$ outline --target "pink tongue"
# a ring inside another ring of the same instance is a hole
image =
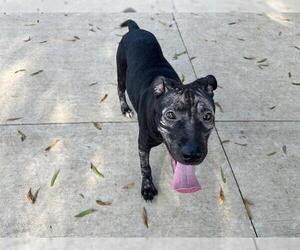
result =
[[[171,162],[173,170],[173,174],[172,187],[175,191],[183,193],[190,193],[195,192],[201,190],[201,187],[195,175],[195,170],[194,166],[190,165],[185,165],[175,161],[176,160],[172,159]]]

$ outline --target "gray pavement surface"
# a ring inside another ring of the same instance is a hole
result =
[[[298,168],[299,160],[300,101],[299,96],[300,86],[291,84],[300,82],[299,15],[294,13],[276,17],[267,15],[223,13],[185,14],[98,14],[94,13],[68,14],[8,14],[0,16],[0,28],[2,32],[0,39],[0,135],[0,170],[2,174],[0,185],[0,207],[3,215],[0,219],[0,237],[40,236],[44,237],[87,236],[124,236],[212,237],[299,236],[299,174]],[[215,74],[221,87],[216,91],[217,111],[216,131],[210,139],[208,156],[197,172],[203,191],[185,196],[171,191],[171,169],[168,154],[162,145],[154,149],[151,155],[154,179],[160,194],[153,203],[145,203],[140,196],[140,174],[137,147],[137,124],[135,119],[129,120],[121,116],[117,98],[116,81],[115,51],[120,37],[125,31],[118,28],[119,24],[129,17],[137,21],[140,26],[151,31],[157,36],[166,56],[179,74],[185,76],[186,82],[208,74]],[[26,197],[29,188],[35,190],[41,188],[35,204],[30,204]],[[87,208],[96,208],[96,212],[80,219],[73,216]],[[142,213],[143,206],[148,210],[149,229],[143,224]],[[104,178],[96,176],[90,169],[91,161],[103,173]],[[98,199],[113,201],[111,206],[99,206],[94,202]],[[60,172],[54,186],[50,187],[51,178],[58,168]],[[225,198],[224,205],[219,202],[219,187],[224,189]],[[61,140],[46,153],[45,148],[57,139]],[[102,130],[94,128],[93,121],[100,122]],[[121,188],[131,182],[135,185],[128,190]],[[22,142],[18,130],[27,136]],[[226,183],[222,182],[221,167],[226,178]],[[173,55],[188,51],[174,60]],[[261,63],[256,62],[264,58],[268,59]],[[42,69],[38,75],[30,75]],[[106,93],[108,98],[100,102]],[[242,57],[256,57],[251,60]]]
[[[221,13],[226,12],[250,12],[254,13],[263,12],[300,12],[300,7],[298,0],[249,0],[245,1],[237,0],[212,0],[208,1],[202,0],[147,0],[143,1],[135,0],[91,0],[87,1],[79,0],[29,0],[25,1],[21,0],[0,0],[0,10],[3,12],[79,12],[106,12],[104,13],[121,12],[129,8],[139,12],[191,12],[217,12]]]

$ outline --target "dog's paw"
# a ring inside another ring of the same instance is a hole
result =
[[[130,119],[134,118],[133,117],[134,113],[126,103],[124,103],[121,107],[121,111],[123,115]]]
[[[152,201],[154,197],[158,193],[157,190],[154,185],[151,179],[147,178],[143,178],[142,183],[141,191],[141,195],[142,195],[145,201]]]

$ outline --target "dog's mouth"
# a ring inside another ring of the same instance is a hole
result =
[[[172,186],[173,190],[183,193],[190,193],[195,192],[201,190],[201,187],[199,183],[195,174],[195,168],[193,165],[183,164],[173,159],[171,155],[170,154],[171,159],[171,163],[173,171],[173,175]]]

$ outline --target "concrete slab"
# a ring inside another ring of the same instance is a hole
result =
[[[149,0],[145,1],[131,0],[124,1],[120,0],[103,0],[99,1],[95,0],[86,1],[80,0],[75,1],[57,0],[30,0],[25,2],[20,0],[4,0],[0,2],[0,9],[4,12],[110,12],[121,12],[130,7],[134,9],[138,12],[202,12],[252,12],[256,13],[261,12],[300,12],[300,7],[297,0],[252,0],[248,1],[234,0],[214,0],[208,1],[188,0],[184,1],[178,0]]]
[[[128,121],[120,115],[120,110],[116,87],[117,81],[115,59],[116,49],[121,36],[128,29],[118,29],[119,24],[130,17],[136,20],[140,26],[153,32],[157,37],[165,54],[180,76],[184,75],[186,81],[194,80],[194,75],[186,53],[181,56],[176,60],[172,59],[175,54],[185,50],[171,15],[167,14],[149,15],[136,14],[132,16],[127,14],[120,14],[100,15],[95,13],[83,14],[57,14],[23,14],[1,15],[0,20],[0,28],[2,32],[0,43],[0,100],[1,107],[0,123],[6,123],[7,119],[21,117],[23,119],[12,122],[19,123],[79,122],[86,121]],[[99,100],[107,93],[107,98],[102,104]],[[40,70],[45,70],[41,73],[34,76],[29,75]],[[21,69],[26,69],[26,71],[14,73]],[[31,41],[23,42],[30,37]],[[96,85],[88,86],[96,82]],[[77,36],[80,40],[73,37]]]
[[[279,122],[275,123],[267,123],[262,122],[256,123],[218,123],[218,131],[222,140],[230,140],[230,142],[223,143],[241,190],[244,197],[255,205],[249,206],[253,219],[254,225],[259,236],[264,237],[299,237],[300,222],[299,211],[300,201],[299,197],[300,187],[299,181],[300,175],[298,164],[299,160],[300,123],[283,123]]]
[[[300,87],[291,83],[300,81],[299,69],[300,55],[299,47],[300,25],[300,14],[286,14],[279,16],[251,14],[210,14],[175,14],[184,41],[191,57],[197,57],[191,61],[199,77],[208,74],[214,74],[217,78],[220,88],[216,91],[215,99],[222,107],[223,113],[218,109],[217,119],[222,120],[300,120],[300,111],[298,107],[300,103]],[[291,71],[291,77],[288,76]]]
[[[293,238],[289,237],[291,238],[256,238],[255,240],[259,250],[261,249],[264,250],[282,250],[280,249],[289,250],[297,250],[299,247],[300,243],[300,239],[298,238]]]
[[[86,236],[100,236],[123,237],[127,236],[144,237],[166,236],[197,237],[253,237],[254,234],[229,167],[215,133],[212,136],[209,146],[209,154],[205,161],[196,171],[203,189],[203,191],[188,195],[176,193],[171,190],[171,171],[170,160],[164,147],[156,147],[151,154],[151,162],[153,170],[154,181],[160,193],[153,203],[145,203],[140,196],[140,173],[137,149],[137,126],[134,122],[130,124],[116,123],[102,123],[102,130],[98,130],[91,124],[64,125],[0,126],[0,157],[1,161],[0,170],[3,177],[0,183],[0,209],[3,215],[0,219],[0,236],[18,237],[33,236],[43,237]],[[41,189],[35,204],[31,204],[25,197],[30,187],[34,190]],[[99,211],[82,218],[73,218],[77,213],[90,208],[94,208]],[[98,177],[89,169],[91,161],[103,173],[104,178]],[[144,226],[142,216],[142,207],[147,209],[149,221],[149,230]],[[225,201],[222,206],[218,201],[220,186],[222,186],[225,194]],[[98,199],[105,201],[112,200],[112,206],[99,206],[94,201]],[[53,187],[50,187],[50,182],[55,171],[61,169]],[[45,148],[56,139],[61,139],[50,151],[46,152]],[[130,182],[135,182],[134,187],[128,190],[122,188]],[[221,166],[227,181],[223,184],[220,172]],[[22,142],[18,129],[28,137]],[[84,195],[83,199],[80,194]]]
[[[212,0],[208,1],[190,0],[183,1],[179,0],[173,0],[174,2],[175,10],[178,12],[192,12],[196,13],[209,12],[222,12],[220,13],[229,12],[240,12],[238,13],[244,12],[249,13],[249,12],[253,13],[266,12],[299,12],[300,10],[299,2],[296,0],[250,0],[246,1],[236,0]]]
[[[16,0],[10,1],[2,0],[0,3],[1,12],[67,12],[109,12],[107,13],[121,12],[129,8],[133,9],[138,12],[173,12],[173,4],[171,0],[146,0],[148,1],[129,0],[125,1],[121,0],[93,0],[85,1],[79,0],[75,1],[57,0],[30,0],[25,3],[20,0]]]
[[[90,249],[99,249],[99,245],[103,249],[108,250],[112,249],[117,250],[138,250],[142,248],[146,250],[164,249],[165,250],[178,250],[182,249],[191,250],[195,249],[195,246],[201,246],[201,249],[206,250],[212,249],[221,250],[230,250],[235,249],[252,250],[256,250],[253,239],[247,238],[179,238],[181,237],[173,238],[97,238],[86,237],[84,238],[73,237],[71,238],[25,238],[8,238],[0,242],[0,245],[3,249],[12,250],[26,249],[35,250],[43,249],[48,250],[53,250],[57,249],[62,250],[73,249],[71,250]]]

